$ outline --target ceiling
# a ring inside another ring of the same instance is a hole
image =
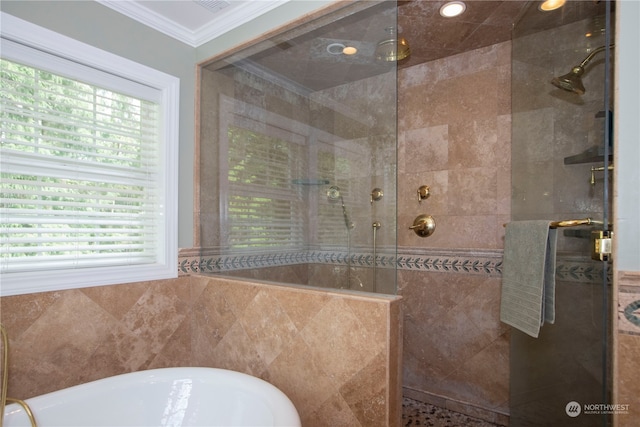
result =
[[[291,0],[145,0],[94,0],[104,5],[144,24],[166,34],[191,46],[196,47],[213,39]]]
[[[395,2],[383,2],[356,13],[345,13],[337,18],[329,19],[322,25],[304,24],[312,27],[307,31],[297,30],[294,36],[288,37],[286,33],[273,40],[265,41],[262,48],[254,48],[250,57],[243,53],[243,66],[257,72],[266,72],[310,92],[328,88],[347,81],[354,81],[384,72],[397,64],[371,61],[377,43],[386,36],[385,29],[390,23],[396,24]],[[454,18],[444,18],[438,13],[445,0],[399,0],[397,8],[397,33],[408,41],[411,47],[410,57],[398,63],[400,69],[512,39],[513,25],[525,15],[529,28],[519,24],[518,35],[558,26],[600,13],[602,6],[598,0],[582,1],[569,1],[562,9],[549,13],[540,12],[536,6],[539,0],[466,0],[466,13]],[[198,46],[289,1],[301,0],[186,0],[142,1],[95,0],[130,17],[193,46]],[[329,54],[326,47],[335,42],[355,45],[360,52],[352,57]],[[231,60],[222,65],[215,64],[215,69],[228,64]]]

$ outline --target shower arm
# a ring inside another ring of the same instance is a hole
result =
[[[576,68],[584,69],[588,64],[594,57],[595,55],[604,50],[608,47],[606,46],[600,46],[591,52]],[[615,46],[616,45],[613,44],[609,45],[609,49],[611,49],[615,47]]]

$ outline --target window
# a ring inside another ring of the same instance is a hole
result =
[[[309,172],[306,163],[306,144],[308,128],[285,118],[222,95],[221,99],[220,154],[221,188],[220,192],[221,226],[222,246],[237,250],[302,249],[305,245],[305,221],[308,207],[300,187],[294,183]]]
[[[228,129],[229,140],[228,159],[228,182],[229,188],[227,217],[228,221],[228,243],[232,248],[241,249],[260,247],[295,248],[300,246],[304,243],[303,224],[303,205],[299,192],[292,190],[293,176],[300,176],[299,169],[302,146],[285,140],[230,125]]]
[[[2,275],[1,295],[5,295],[175,277],[177,273],[177,107],[179,80],[173,77],[3,14],[3,28],[0,65],[0,164],[1,168],[0,231],[0,271]]]

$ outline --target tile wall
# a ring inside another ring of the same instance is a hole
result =
[[[287,287],[200,276],[184,276],[176,279],[7,297],[0,298],[0,319],[10,333],[9,396],[17,398],[25,398],[120,373],[172,366],[210,366],[240,371],[265,379],[283,390],[294,402],[305,426],[390,426],[399,423],[401,412],[400,370],[402,343],[400,298],[394,297],[369,297],[353,294]]]
[[[404,69],[399,74],[398,233],[398,253],[410,253],[419,260],[444,259],[443,268],[428,274],[417,268],[401,269],[398,274],[398,286],[405,303],[404,364],[404,394],[412,398],[477,416],[495,422],[506,423],[508,414],[509,346],[508,328],[499,321],[501,250],[503,246],[504,224],[510,217],[510,73],[511,43],[506,42]],[[437,224],[435,233],[427,238],[420,238],[407,228],[418,214],[432,214]],[[467,265],[479,266],[478,258],[493,260],[498,269],[458,269],[466,259]],[[432,195],[420,204],[416,199],[416,191],[420,185],[430,185]]]

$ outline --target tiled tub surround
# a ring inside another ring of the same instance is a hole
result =
[[[405,396],[502,425],[508,424],[509,346],[509,328],[499,322],[500,279],[502,262],[502,250],[473,251],[403,248],[393,260],[398,270],[399,293],[403,295],[404,313],[404,373],[403,384]],[[241,266],[253,268],[240,272],[245,277],[249,276],[265,280],[284,281],[307,280],[311,270],[322,271],[325,278],[337,269],[346,269],[346,255],[340,252],[301,256],[299,265],[294,262],[297,257],[286,253],[251,257],[204,256],[205,266],[216,266],[216,273],[239,275]],[[597,281],[603,272],[595,269],[591,260],[562,254],[558,259],[556,277],[559,283],[574,284]],[[184,252],[180,265],[199,268],[201,262],[192,254]],[[356,255],[351,268],[368,268],[364,257],[361,266]],[[332,280],[329,287],[336,287],[337,281]],[[389,268],[388,261],[379,268]]]
[[[0,319],[9,330],[11,343],[9,388],[11,396],[25,398],[111,375],[153,368],[184,365],[219,367],[243,372],[265,379],[283,390],[294,402],[305,426],[396,426],[401,420],[401,383],[402,319],[400,298],[394,297],[359,295],[347,292],[306,289],[224,278],[193,275],[176,279],[7,297],[0,299],[1,308]]]

